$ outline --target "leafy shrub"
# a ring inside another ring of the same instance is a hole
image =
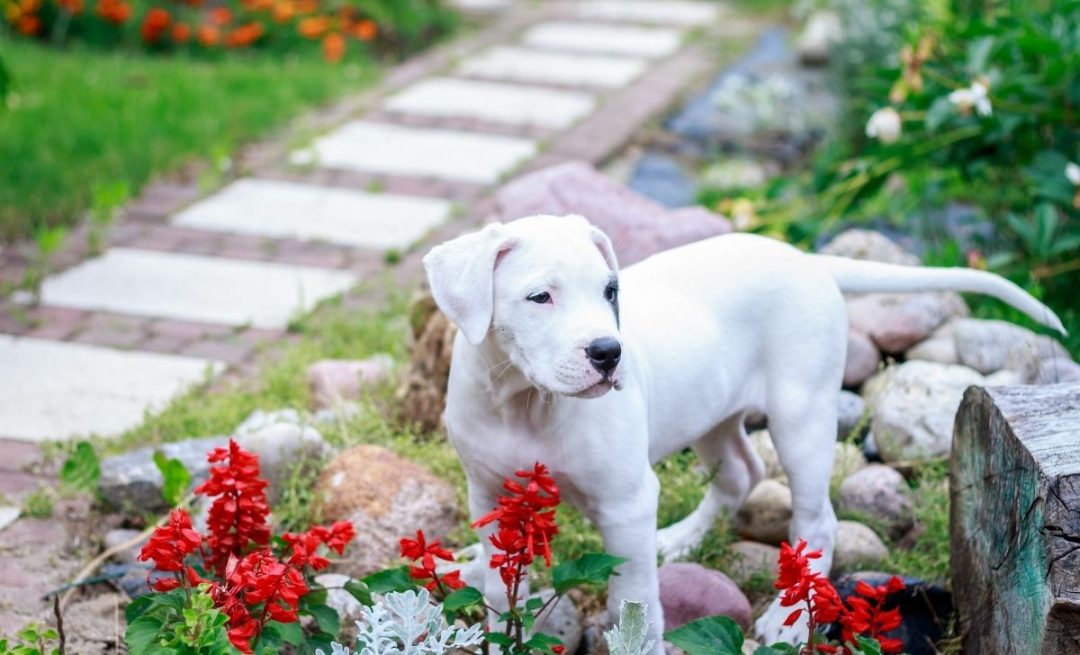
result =
[[[358,51],[376,50],[404,54],[454,26],[454,14],[443,6],[440,0],[228,0],[208,4],[204,0],[2,0],[8,25],[15,33],[53,43],[79,41],[102,47],[135,47],[157,52],[184,52],[205,55],[228,50],[269,49],[288,52],[319,44],[326,61],[339,62],[351,48]]]

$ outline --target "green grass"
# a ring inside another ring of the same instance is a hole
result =
[[[359,91],[375,79],[377,68],[370,61],[330,67],[315,54],[304,58],[237,54],[216,60],[156,56],[123,52],[104,53],[83,48],[58,50],[7,37],[0,41],[0,54],[14,79],[7,110],[0,108],[0,219],[0,242],[28,237],[37,224],[71,224],[88,206],[95,187],[125,182],[134,193],[152,177],[177,168],[194,159],[212,159],[283,124],[303,110],[349,92]]]

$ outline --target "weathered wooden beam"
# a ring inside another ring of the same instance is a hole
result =
[[[1080,654],[1080,383],[967,390],[956,418],[950,467],[952,580],[965,654]]]

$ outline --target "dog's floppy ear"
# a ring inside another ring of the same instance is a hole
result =
[[[588,229],[592,240],[597,246],[609,267],[613,273],[618,273],[619,268],[615,252],[612,243],[607,235],[597,227],[589,224]]]
[[[477,346],[484,340],[492,322],[494,302],[493,274],[500,255],[508,251],[513,245],[513,241],[502,224],[495,223],[487,226],[479,231],[464,235],[433,248],[423,259],[433,297],[440,308],[462,331],[469,343]]]

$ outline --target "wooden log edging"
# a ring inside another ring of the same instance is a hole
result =
[[[952,580],[965,654],[1080,654],[1080,383],[967,390],[956,418],[950,465],[950,531]]]

